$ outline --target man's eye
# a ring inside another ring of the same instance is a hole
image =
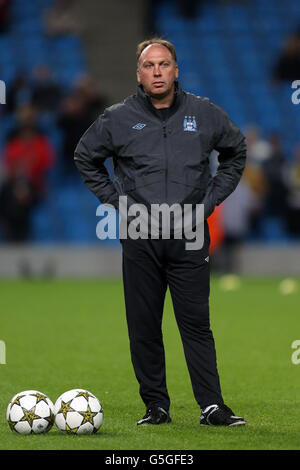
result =
[[[164,68],[165,67],[169,66],[169,63],[164,63],[162,64]]]
[[[151,68],[152,66],[152,64],[147,64],[146,63],[145,68]]]

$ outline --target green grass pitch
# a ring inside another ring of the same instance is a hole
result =
[[[225,401],[237,414],[246,417],[246,427],[228,428],[199,427],[200,410],[194,399],[169,295],[166,299],[163,326],[166,354],[168,388],[170,392],[172,424],[154,427],[137,427],[136,422],[145,412],[138,393],[138,386],[131,365],[121,280],[56,280],[0,281],[0,302],[1,316],[0,339],[6,343],[6,364],[0,364],[0,449],[67,450],[77,449],[128,450],[264,449],[300,449],[300,366],[292,363],[292,342],[300,338],[300,290],[284,296],[278,289],[280,279],[256,278],[242,278],[238,290],[222,291],[218,277],[213,277],[211,285],[211,324],[215,338],[220,378]],[[5,420],[6,407],[14,394],[27,389],[44,391],[54,403],[59,395],[72,388],[87,388],[100,399],[104,410],[104,422],[97,434],[90,436],[62,435],[54,425],[48,434],[23,436],[12,433]]]

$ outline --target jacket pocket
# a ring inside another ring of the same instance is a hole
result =
[[[139,188],[147,186],[155,183],[162,182],[164,173],[163,171],[157,171],[159,172],[147,173],[143,175],[138,175],[136,176],[132,179],[128,179],[128,178],[124,180],[124,190],[125,192],[129,192]]]
[[[189,172],[191,173],[187,173],[180,175],[174,176],[170,178],[170,181],[188,186],[196,188],[201,188],[201,175],[203,175],[199,172]]]
[[[201,172],[196,171],[192,171],[188,172],[185,171],[182,175],[174,175],[170,176],[170,180],[168,192],[169,196],[170,203],[177,202],[181,204],[193,204],[200,203],[201,199],[204,197],[206,185],[203,184],[203,180]]]
[[[132,179],[124,179],[124,192],[134,199],[136,202],[141,203],[148,204],[161,202],[164,194],[165,189],[165,175],[164,171],[160,171],[156,172],[148,173],[141,175],[137,175]]]

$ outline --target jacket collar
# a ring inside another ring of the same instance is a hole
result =
[[[139,83],[137,90],[137,97],[140,102],[149,110],[153,112],[153,113],[157,115],[159,114],[157,109],[153,106],[150,96],[144,91],[143,86]],[[170,114],[172,114],[176,112],[182,102],[184,93],[178,81],[176,79],[174,83],[175,85],[175,90],[174,97],[173,101],[171,105],[168,109],[170,110]]]

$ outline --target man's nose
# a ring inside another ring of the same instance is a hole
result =
[[[154,75],[156,76],[160,76],[161,74],[160,66],[158,64],[154,66]]]

